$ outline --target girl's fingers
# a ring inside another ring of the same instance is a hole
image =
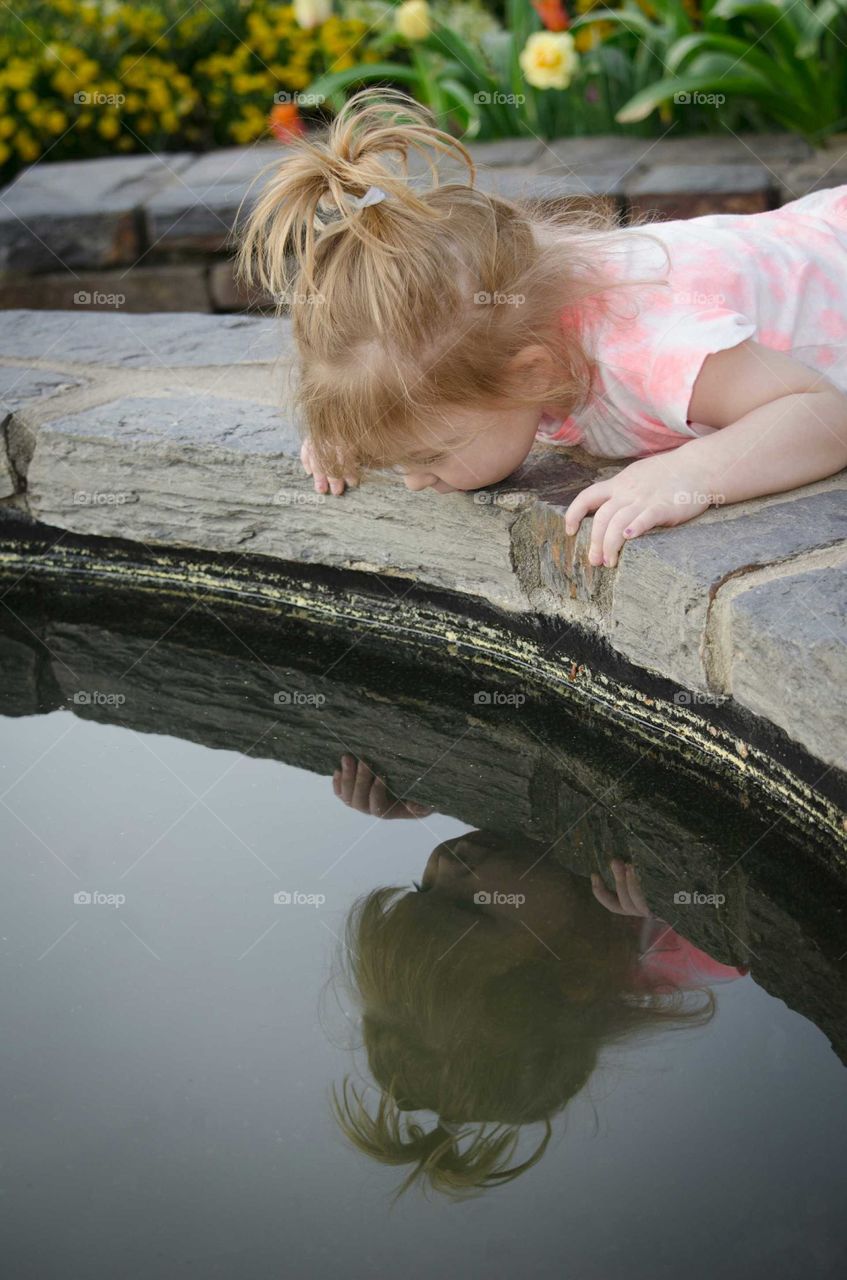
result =
[[[596,900],[609,911],[615,914],[621,914],[616,896],[607,888],[598,873],[591,873],[592,892]]]
[[[642,890],[636,869],[631,863],[626,866],[626,874],[629,896],[634,907],[639,915],[647,916],[651,914]]]
[[[341,770],[335,770],[332,776],[332,782],[334,793],[337,797],[341,796]]]
[[[347,754],[342,756],[341,785],[341,795],[345,803],[350,804],[352,799],[353,789],[355,778],[355,760],[351,755]]]
[[[654,506],[643,510],[628,523],[623,531],[625,539],[634,538],[662,524],[667,517],[662,507]]]
[[[331,492],[334,496],[339,496],[344,493],[345,484],[344,480],[332,477],[329,480]]]
[[[618,901],[624,914],[631,914],[633,905],[630,899],[626,868],[625,864],[620,859],[613,859],[610,865],[615,882]]]
[[[603,562],[610,567],[615,567],[618,561],[618,554],[625,540],[623,531],[640,511],[639,506],[630,504],[617,509],[608,524],[606,529],[602,547],[603,557]]]
[[[359,761],[353,792],[353,806],[367,813],[369,806],[369,795],[375,778],[369,766],[363,761]]]
[[[369,802],[369,809],[372,816],[381,817],[387,812],[391,804],[385,784],[383,780],[377,777],[374,781],[373,785],[370,791]]]
[[[316,492],[326,494],[328,487],[328,478],[324,475],[317,473],[314,476],[314,488]]]
[[[608,495],[608,488],[603,482],[598,482],[581,491],[568,507],[565,513],[565,527],[567,535],[572,535],[576,533],[582,520],[588,513],[596,510],[606,499]]]
[[[621,505],[620,501],[610,497],[595,513],[593,518],[588,556],[589,563],[593,565],[599,565],[603,563],[603,545],[607,527]]]

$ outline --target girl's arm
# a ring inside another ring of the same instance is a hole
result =
[[[749,340],[706,358],[696,382],[688,411],[689,420],[719,429],[710,435],[693,439],[668,452],[638,460],[607,481],[593,485],[579,494],[566,511],[566,532],[575,534],[584,515],[595,511],[589,554],[589,563],[615,566],[622,543],[655,527],[685,523],[710,506],[736,502],[793,488],[832,475],[847,465],[847,397],[821,374],[781,353]]]

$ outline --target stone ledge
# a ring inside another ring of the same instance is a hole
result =
[[[411,494],[393,478],[379,474],[341,498],[316,496],[299,463],[299,443],[288,396],[292,350],[288,320],[158,314],[116,321],[99,313],[78,316],[72,328],[62,312],[0,312],[0,360],[8,399],[3,414],[6,497],[41,522],[81,535],[132,540],[144,545],[254,555],[289,563],[379,574],[388,585],[397,577],[488,602],[516,619],[541,615],[578,630],[637,667],[673,682],[680,705],[697,710],[729,700],[775,726],[829,767],[847,769],[847,733],[843,678],[847,648],[842,562],[847,552],[847,473],[791,493],[714,511],[679,529],[656,531],[626,546],[618,570],[594,569],[585,557],[590,521],[575,539],[564,534],[563,512],[572,495],[615,463],[540,445],[509,480],[473,495]],[[809,583],[805,607],[777,616],[779,599]],[[829,574],[838,593],[815,602]]]
[[[0,277],[5,277],[5,305],[19,304],[23,280],[30,276],[65,272],[72,282],[76,272],[117,268],[114,293],[130,266],[152,267],[184,258],[198,262],[231,250],[235,215],[246,196],[244,213],[262,188],[257,178],[263,167],[287,154],[280,142],[225,148],[201,155],[181,152],[33,164],[0,191]],[[682,217],[711,212],[753,211],[786,202],[821,186],[836,186],[847,173],[847,144],[843,137],[831,139],[826,148],[815,151],[797,136],[774,134],[732,135],[643,138],[616,135],[543,141],[517,138],[469,145],[481,188],[514,198],[558,202],[564,199],[609,200],[625,213],[634,207]],[[60,279],[38,285],[38,298],[28,305],[51,306],[60,287]],[[447,157],[441,165],[445,180],[464,176],[465,169]],[[420,175],[427,169],[423,157],[410,157],[410,172]],[[146,286],[152,297],[165,291],[164,282],[150,278]],[[195,277],[190,286],[199,290],[202,281]]]

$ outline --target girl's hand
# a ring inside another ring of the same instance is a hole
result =
[[[333,477],[328,477],[316,469],[316,465],[311,443],[308,436],[301,447],[300,456],[301,462],[307,474],[313,476],[315,492],[326,494],[329,489],[334,496],[340,496],[344,492],[345,484],[352,488],[357,486],[357,481],[352,477],[339,478]]]
[[[433,812],[433,808],[411,801],[407,802],[397,799],[389,793],[383,780],[375,775],[364,761],[357,761],[352,755],[346,754],[341,757],[341,768],[333,773],[333,786],[335,794],[344,803],[362,813],[382,818],[403,819],[420,818]]]
[[[572,535],[577,532],[583,518],[589,513],[594,513],[588,559],[592,565],[616,566],[623,543],[658,526],[674,526],[689,521],[723,499],[721,495],[700,491],[708,488],[701,471],[682,465],[682,459],[671,459],[664,453],[635,461],[610,479],[593,484],[578,494],[565,513],[566,534]]]
[[[615,879],[616,893],[612,893],[604,884],[598,873],[591,873],[592,890],[596,900],[609,911],[619,915],[648,917],[652,915],[644,897],[636,870],[632,864],[625,864],[619,859],[613,859],[610,863],[610,869]]]

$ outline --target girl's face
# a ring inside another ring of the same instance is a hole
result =
[[[415,466],[400,468],[407,489],[415,491],[431,488],[440,494],[479,489],[504,479],[519,467],[531,450],[542,415],[547,405],[528,407],[478,411],[463,410],[448,413],[450,437],[454,442],[457,434],[467,440],[465,444],[442,446],[448,428],[432,427],[427,440],[432,443],[432,454]]]
[[[544,856],[544,847],[533,843],[522,844],[518,836],[503,836],[491,831],[475,830],[443,842],[432,851],[421,879],[420,890],[432,895],[431,901],[440,900],[472,912],[478,922],[502,932],[524,934],[526,929],[547,946],[554,945],[554,940],[584,906],[576,878]]]

